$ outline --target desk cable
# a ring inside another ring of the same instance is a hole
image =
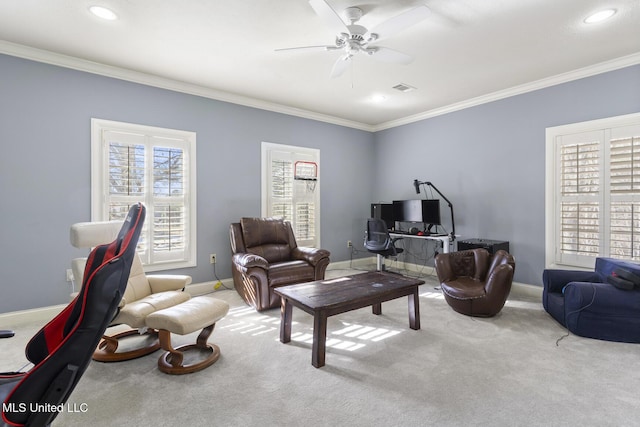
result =
[[[565,315],[565,324],[568,323],[567,320],[570,315],[576,314],[589,307],[594,303],[597,289],[595,285],[592,282],[591,285],[593,289],[593,293],[591,301],[586,305],[576,310],[574,310],[570,312]],[[562,336],[556,340],[556,346],[559,346],[559,342],[570,335],[570,333],[567,326],[567,333]]]

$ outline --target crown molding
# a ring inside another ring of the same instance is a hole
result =
[[[154,75],[107,65],[22,45],[0,40],[0,54],[4,54],[34,61],[118,79],[131,82],[226,102],[269,111],[357,129],[371,132],[373,128],[371,125],[353,121],[333,116],[244,96]]]
[[[457,103],[375,125],[366,124],[337,117],[235,94],[171,79],[103,64],[0,40],[0,53],[35,61],[141,84],[245,106],[371,132],[375,132],[408,124],[525,93],[634,65],[640,64],[640,52],[589,66],[507,89],[487,94]]]
[[[564,83],[631,66],[640,64],[640,53],[633,54],[596,64],[550,77],[487,94],[443,107],[431,110],[373,126],[373,132],[375,132],[408,124],[491,102]]]

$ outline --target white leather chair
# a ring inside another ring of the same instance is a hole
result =
[[[137,253],[134,258],[125,292],[117,314],[110,326],[126,324],[133,329],[109,336],[105,333],[94,354],[92,359],[104,362],[111,362],[128,360],[149,354],[159,349],[158,331],[147,327],[145,323],[146,317],[153,312],[177,305],[190,299],[190,295],[184,291],[185,286],[191,283],[191,277],[186,275],[145,275],[140,258]],[[122,225],[122,221],[108,221],[106,222],[87,222],[74,224],[71,228],[70,239],[73,246],[79,248],[91,248],[114,240]],[[145,345],[134,349],[117,352],[119,340],[129,336],[145,334],[152,338],[140,341]],[[83,277],[86,258],[79,258],[72,261],[72,269],[74,277]]]

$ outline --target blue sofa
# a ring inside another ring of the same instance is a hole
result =
[[[586,337],[619,342],[640,343],[640,289],[628,290],[619,289],[606,281],[615,268],[621,268],[640,276],[640,265],[611,258],[597,258],[594,271],[560,270],[547,269],[543,273],[543,305],[545,310],[556,320],[574,334]]]

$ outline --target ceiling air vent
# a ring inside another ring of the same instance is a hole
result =
[[[401,83],[394,86],[392,88],[402,92],[409,92],[415,90],[416,88],[406,84],[402,83]]]

